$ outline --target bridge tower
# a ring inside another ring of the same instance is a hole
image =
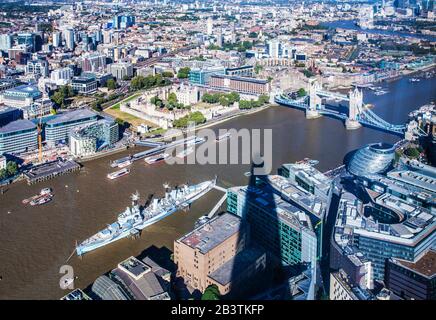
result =
[[[320,88],[322,88],[320,84],[317,80],[316,78],[313,78],[309,79],[309,107],[306,111],[306,118],[308,119],[312,119],[317,118],[321,116],[317,110],[321,108],[322,102],[322,100],[320,96],[318,96],[317,91],[322,89]]]
[[[363,110],[363,93],[362,91],[355,88],[356,89],[350,91],[349,94],[349,114],[347,119],[345,123],[347,129],[352,130],[357,129],[361,127],[361,125],[358,120],[358,116]]]

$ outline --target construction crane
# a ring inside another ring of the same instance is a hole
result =
[[[43,95],[40,107],[39,114],[39,122],[37,126],[38,132],[38,163],[42,163],[43,158],[42,149],[42,121],[43,115],[44,103],[48,96],[44,82],[39,82],[40,89],[43,93]]]

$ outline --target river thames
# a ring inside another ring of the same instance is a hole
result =
[[[218,185],[227,187],[244,184],[248,178],[243,174],[249,170],[249,165],[168,165],[164,163],[146,167],[144,160],[132,164],[131,174],[114,181],[108,181],[105,174],[114,170],[109,167],[110,161],[132,152],[130,151],[86,163],[82,171],[31,186],[22,182],[11,186],[7,192],[0,196],[0,293],[0,299],[58,299],[68,292],[59,289],[60,266],[67,264],[72,265],[76,277],[75,286],[82,288],[90,284],[100,275],[116,267],[117,263],[130,256],[136,256],[150,246],[165,247],[172,251],[174,240],[193,228],[194,222],[202,215],[209,212],[222,195],[219,191],[213,190],[193,204],[189,212],[178,212],[144,230],[139,240],[124,239],[90,253],[79,259],[75,255],[67,262],[74,249],[76,241],[84,240],[115,220],[118,214],[130,204],[129,196],[137,190],[143,203],[151,195],[163,196],[162,184],[168,182],[173,186],[184,182],[197,183],[218,176]],[[217,125],[213,129],[225,128],[272,129],[273,139],[273,173],[282,163],[293,162],[308,157],[320,161],[318,168],[323,171],[336,167],[341,164],[347,153],[366,144],[380,141],[393,143],[401,138],[366,127],[348,132],[341,121],[325,117],[314,120],[306,120],[303,112],[286,107],[274,106],[257,113],[233,119]],[[364,91],[364,101],[375,105],[373,111],[389,122],[398,124],[406,122],[409,112],[424,104],[436,100],[436,79],[423,79],[417,83],[410,83],[407,78],[382,85],[390,92],[378,97],[370,91]],[[35,194],[43,187],[53,187],[55,196],[52,202],[40,207],[25,207],[20,201]]]

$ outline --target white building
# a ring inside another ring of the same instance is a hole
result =
[[[375,299],[370,292],[365,289],[352,285],[347,274],[341,269],[339,271],[330,273],[330,287],[329,300],[373,300]]]
[[[49,73],[49,69],[48,62],[45,60],[37,59],[39,60],[32,60],[27,62],[26,69],[26,74],[32,74],[37,76],[48,77]]]
[[[209,35],[209,36],[213,34],[213,22],[212,18],[209,17],[207,21],[207,35]]]
[[[115,63],[110,65],[109,66],[109,72],[118,80],[123,80],[124,77],[132,77],[133,75],[133,68],[132,64],[128,63]]]
[[[52,40],[53,46],[54,47],[60,47],[61,43],[61,33],[59,32],[55,32],[54,31]]]
[[[68,83],[72,78],[74,74],[73,70],[71,68],[65,67],[66,68],[62,68],[54,70],[51,73],[51,81],[57,85],[64,85]]]
[[[7,162],[5,157],[0,155],[0,170],[5,169],[6,167]]]
[[[187,106],[198,103],[200,99],[200,94],[199,90],[197,86],[186,86],[182,84],[180,88],[175,92],[177,97],[178,102],[183,104],[183,105]]]
[[[74,40],[74,30],[72,29],[67,29],[64,33],[65,41],[67,49],[74,50],[75,41]]]

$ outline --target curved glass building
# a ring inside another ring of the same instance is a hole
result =
[[[348,164],[348,171],[354,175],[359,176],[368,176],[383,173],[387,171],[390,167],[394,159],[395,149],[393,145],[385,143],[373,143],[375,144],[370,144],[358,150],[352,157]]]

